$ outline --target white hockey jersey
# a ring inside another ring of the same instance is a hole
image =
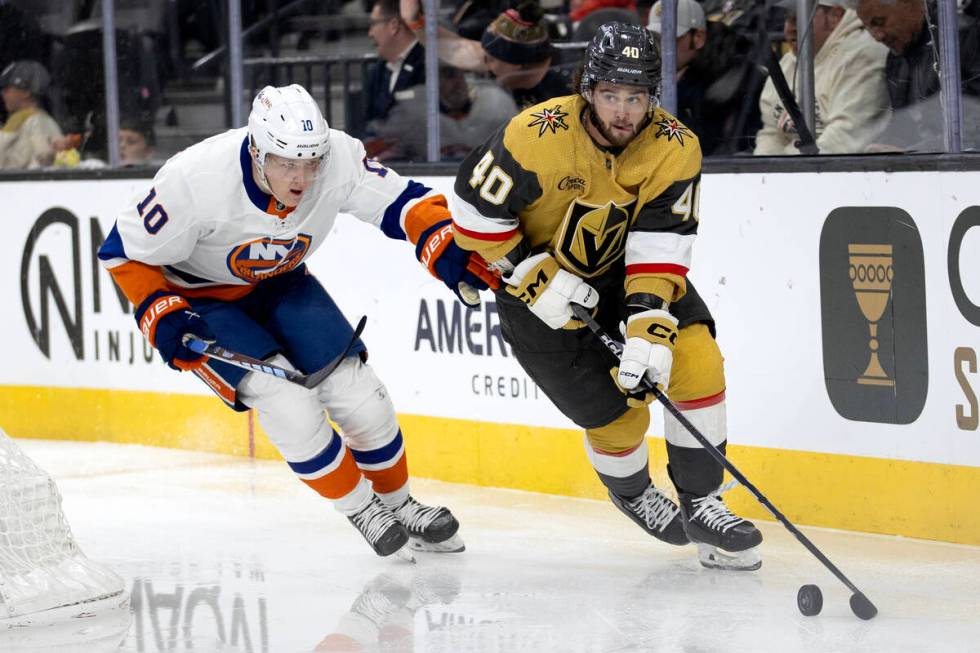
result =
[[[244,296],[259,281],[295,269],[323,243],[340,211],[377,226],[389,237],[414,241],[432,223],[449,218],[445,198],[419,183],[404,178],[367,157],[361,142],[340,131],[330,129],[330,149],[320,172],[295,209],[289,211],[257,186],[253,177],[246,128],[241,128],[211,137],[173,156],[157,173],[150,188],[133,198],[120,214],[98,256],[135,305],[157,290],[170,290],[191,298],[203,296],[231,300]]]

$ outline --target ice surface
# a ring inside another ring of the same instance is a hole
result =
[[[282,463],[124,445],[19,440],[25,451],[58,480],[68,521],[86,554],[111,566],[126,579],[132,594],[132,620],[126,633],[116,620],[78,619],[57,631],[57,642],[73,642],[76,647],[57,647],[54,628],[0,635],[0,650],[179,652],[415,651],[419,652],[612,651],[712,652],[815,651],[959,652],[980,650],[980,548],[804,528],[813,541],[878,605],[879,617],[867,623],[850,613],[847,590],[778,524],[764,522],[763,567],[759,572],[719,572],[700,568],[694,547],[674,548],[650,539],[608,503],[420,480],[413,481],[413,493],[424,502],[448,504],[459,518],[467,550],[461,554],[416,554],[417,564],[375,557],[348,522],[297,480]],[[823,614],[807,619],[796,610],[796,590],[804,583],[818,583],[824,594]]]

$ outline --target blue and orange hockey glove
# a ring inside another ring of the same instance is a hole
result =
[[[432,275],[444,282],[465,305],[474,307],[480,304],[478,291],[490,288],[497,289],[500,283],[499,278],[489,270],[487,264],[479,254],[462,249],[454,242],[452,222],[447,219],[431,226],[420,235],[416,245],[416,256]]]
[[[193,352],[183,344],[184,334],[190,334],[204,341],[215,342],[215,336],[201,316],[191,310],[190,304],[180,295],[163,291],[157,291],[145,299],[135,311],[135,318],[143,335],[159,352],[164,361],[173,369],[190,371],[201,368],[207,356]]]

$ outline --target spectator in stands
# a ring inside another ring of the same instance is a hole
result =
[[[509,91],[517,105],[521,109],[555,97],[571,93],[570,79],[566,74],[551,67],[553,50],[541,7],[536,0],[525,0],[515,9],[509,9],[501,13],[482,35],[481,44],[484,50],[486,66],[501,87]]]
[[[873,39],[863,27],[854,11],[846,8],[847,0],[819,0],[813,12],[811,37],[814,51],[815,121],[815,141],[822,154],[840,154],[862,152],[881,130],[887,118],[888,103],[884,72],[887,50]],[[799,154],[796,142],[800,139],[795,126],[771,80],[766,83],[760,102],[763,125],[756,138],[755,155]],[[798,26],[795,0],[782,0],[778,3],[786,8],[784,29],[785,39],[792,49],[781,58],[780,66],[789,84],[795,79],[800,39],[806,26]]]
[[[616,8],[625,9],[634,12],[636,11],[636,0],[570,0],[569,5],[569,16],[574,23],[578,23],[594,12],[604,9],[611,8]]]
[[[676,38],[677,76],[677,117],[698,136],[703,155],[732,153],[750,148],[752,137],[759,127],[757,98],[762,84],[757,78],[753,81],[751,61],[737,51],[735,34],[728,26],[720,22],[707,22],[701,5],[693,0],[678,0]],[[659,42],[662,25],[662,3],[657,1],[650,10],[647,27]],[[753,97],[751,102],[744,101],[746,93]]]
[[[47,42],[35,14],[27,12],[15,5],[7,2],[0,1],[0,72],[16,60],[27,59],[43,61],[47,50]],[[0,105],[0,122],[6,121],[7,116],[6,111]]]
[[[0,74],[0,86],[3,101],[9,117],[0,131],[0,169],[19,169],[36,168],[50,165],[55,157],[51,142],[62,135],[59,126],[49,114],[41,107],[40,103],[50,81],[50,75],[41,63],[31,60],[19,60],[8,65]]]
[[[637,10],[637,4],[635,0],[571,0],[569,4],[570,9],[569,17],[574,26],[572,41],[588,41],[592,39],[599,27],[603,24],[611,22],[620,22],[637,25],[641,24]]]
[[[439,88],[441,159],[460,160],[518,112],[515,102],[507,92],[488,80],[467,81],[465,71],[442,64],[440,68],[440,84]],[[427,151],[427,133],[426,124],[427,108],[425,96],[419,92],[414,99],[398,103],[389,114],[389,119],[379,130],[379,139],[364,142],[369,155],[382,161],[395,159],[410,160],[425,160]],[[406,125],[422,125],[421,129],[405,129]]]
[[[401,19],[399,11],[399,0],[376,0],[370,14],[369,37],[374,41],[380,59],[370,71],[365,91],[366,97],[366,121],[384,121],[393,106],[400,100],[413,98],[416,87],[425,83],[424,49],[407,24]]]
[[[156,155],[155,149],[156,143],[153,126],[150,120],[134,117],[127,117],[120,121],[119,134],[119,144],[120,164],[125,165],[140,165],[147,164],[153,161]]]
[[[509,8],[510,4],[509,0],[464,0],[458,3],[450,21],[456,34],[465,39],[476,40],[480,39],[484,31],[496,18],[502,12]]]
[[[935,3],[922,0],[859,0],[856,13],[874,38],[884,44],[889,50],[885,66],[885,75],[892,116],[887,128],[869,149],[876,151],[939,151],[943,149],[943,112],[939,102],[940,81],[937,62],[939,46],[937,9]],[[963,147],[980,147],[980,56],[980,26],[975,16],[965,14],[959,17],[958,29],[963,102]]]

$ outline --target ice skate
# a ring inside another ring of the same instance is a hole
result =
[[[394,509],[394,514],[407,531],[410,539],[409,545],[413,550],[433,552],[463,552],[466,546],[457,534],[459,523],[447,508],[426,506],[409,496],[398,508]]]
[[[677,505],[660,490],[651,484],[640,496],[632,499],[625,499],[609,490],[609,496],[613,504],[648,533],[665,542],[675,545],[683,545],[689,543],[689,539],[684,530],[680,513]]]
[[[679,492],[680,506],[683,517],[683,525],[689,539],[698,545],[699,560],[704,567],[729,570],[758,570],[762,563],[757,547],[762,541],[762,534],[752,523],[732,513],[719,495],[738,484],[733,481],[704,496]]]
[[[409,533],[389,508],[384,505],[376,495],[372,495],[371,501],[360,511],[347,517],[351,522],[364,537],[378,555],[383,557],[388,556],[400,550],[409,541]]]
[[[382,574],[371,580],[355,600],[350,608],[350,612],[364,616],[381,629],[392,613],[405,607],[411,597],[411,590],[387,574]]]

